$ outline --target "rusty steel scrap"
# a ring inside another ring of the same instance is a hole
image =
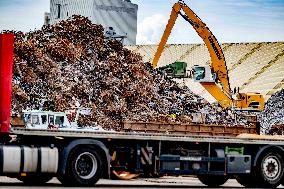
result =
[[[258,115],[263,129],[266,134],[273,134],[284,135],[284,88],[271,96],[265,104],[265,108],[263,112],[262,112]]]
[[[121,43],[115,40],[105,39],[103,26],[90,23],[92,22],[86,18],[81,16],[74,16],[66,21],[61,21],[53,25],[43,26],[41,30],[25,33],[15,31],[15,59],[13,81],[12,114],[19,116],[22,110],[33,109],[37,110],[64,111],[82,107],[91,109],[91,113],[87,115],[80,115],[78,122],[83,126],[100,126],[106,129],[121,130],[123,121],[156,121],[181,123],[193,121],[192,115],[198,113],[205,115],[204,120],[208,123],[216,124],[222,123],[235,124],[236,118],[227,111],[219,111],[216,105],[210,105],[207,101],[191,92],[187,87],[180,87],[159,70],[154,70],[150,64],[143,62],[141,56],[123,47]],[[70,120],[75,117],[69,116]]]

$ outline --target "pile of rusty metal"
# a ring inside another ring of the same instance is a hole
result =
[[[278,92],[271,96],[265,104],[265,110],[261,113],[259,115],[259,119],[261,123],[262,129],[263,129],[265,133],[269,133],[270,134],[272,133],[282,133],[281,127],[280,126],[279,132],[278,131],[276,132],[276,131],[278,127],[272,127],[275,125],[283,125],[284,123],[284,89],[282,89],[282,90]]]
[[[284,124],[275,124],[277,125],[272,125],[268,132],[269,135],[284,135]]]
[[[86,18],[81,16],[75,16],[65,21],[61,21],[53,25],[48,25],[39,30],[27,33],[15,32],[15,58],[13,82],[12,114],[19,115],[22,110],[35,109],[58,111],[63,111],[75,109],[79,107],[89,108],[92,113],[79,116],[79,124],[85,126],[101,126],[105,129],[121,130],[123,121],[151,121],[183,123],[192,122],[192,113],[200,113],[200,110],[207,110],[203,113],[212,116],[222,114],[217,112],[215,107],[210,105],[202,98],[194,94],[187,88],[179,86],[161,71],[153,69],[151,65],[143,62],[141,56],[130,51],[123,47],[121,43],[104,37],[104,28],[100,25],[96,25]],[[226,120],[235,120],[229,117],[225,113]]]

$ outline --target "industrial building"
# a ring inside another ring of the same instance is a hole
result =
[[[50,13],[45,13],[44,18],[46,24],[52,24],[61,20],[67,19],[73,15],[80,15],[88,17],[93,23],[103,25],[105,29],[106,36],[109,36],[123,39],[123,43],[126,45],[131,45],[136,44],[137,24],[137,17],[138,5],[134,4],[129,0],[66,0],[50,0]]]

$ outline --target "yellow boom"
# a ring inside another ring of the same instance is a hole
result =
[[[217,100],[222,107],[232,107],[241,109],[246,110],[264,110],[264,100],[263,96],[257,93],[251,93],[247,94],[243,93],[239,93],[236,95],[236,99],[233,99],[229,81],[228,72],[224,55],[220,45],[215,37],[203,21],[182,1],[177,1],[179,2],[175,3],[172,9],[170,17],[160,42],[152,63],[153,67],[156,68],[161,55],[164,49],[166,43],[174,25],[177,19],[178,15],[181,15],[184,19],[190,23],[197,33],[203,40],[209,52],[211,59],[211,66],[209,70],[202,67],[198,67],[204,69],[204,77],[199,81],[204,88]],[[211,76],[206,77],[209,73]]]

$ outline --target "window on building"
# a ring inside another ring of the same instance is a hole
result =
[[[61,18],[61,4],[56,4],[57,6],[57,18]]]

